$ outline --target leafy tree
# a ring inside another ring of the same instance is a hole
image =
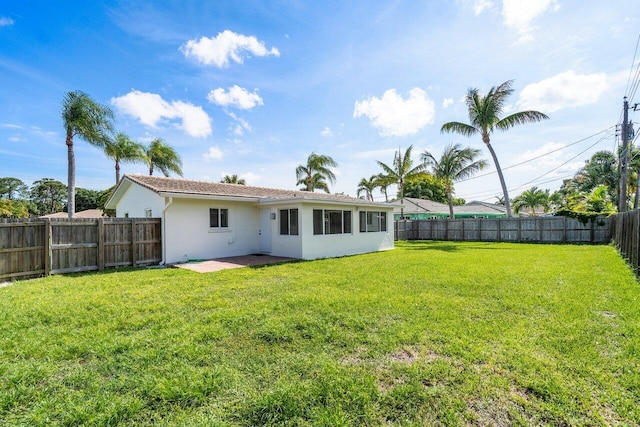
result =
[[[75,207],[75,212],[78,212],[90,209],[98,209],[98,198],[100,193],[98,191],[81,188],[76,188]]]
[[[406,181],[416,177],[419,173],[423,172],[426,167],[424,164],[419,164],[414,167],[411,157],[413,147],[411,144],[405,151],[404,156],[400,150],[400,149],[395,153],[393,162],[391,167],[384,163],[377,160],[378,165],[382,168],[387,182],[391,182],[397,184],[398,188],[398,195],[403,205],[404,203],[404,184]],[[401,208],[401,218],[403,215],[403,208]]]
[[[550,197],[549,190],[542,190],[537,188],[537,186],[533,186],[531,189],[523,191],[520,195],[514,198],[514,210],[517,214],[523,209],[530,208],[531,212],[531,216],[536,216],[535,207],[544,207],[545,212],[549,210]]]
[[[25,218],[29,216],[29,211],[27,202],[23,200],[17,200],[6,198],[0,198],[0,218]]]
[[[489,150],[498,174],[503,192],[506,211],[508,217],[512,217],[510,201],[507,188],[502,171],[499,164],[497,156],[490,142],[491,134],[496,130],[505,131],[517,125],[541,121],[549,117],[539,111],[524,111],[513,113],[503,118],[499,117],[504,113],[506,100],[513,91],[512,87],[513,80],[509,80],[496,87],[492,87],[486,95],[482,96],[477,88],[469,89],[466,99],[470,123],[453,122],[445,123],[440,131],[457,133],[466,136],[472,136],[479,134]]]
[[[180,157],[177,152],[160,138],[155,138],[145,150],[146,161],[147,161],[149,168],[149,175],[153,175],[154,169],[156,166],[167,177],[173,172],[180,176],[183,176],[182,169],[182,162]]]
[[[114,190],[116,186],[115,185],[107,189],[100,191],[97,198],[97,208],[103,210],[103,215],[113,217],[116,215],[115,209],[106,209],[105,206],[106,201],[108,200]]]
[[[34,207],[35,213],[39,215],[45,215],[62,211],[64,205],[67,187],[62,182],[49,178],[43,178],[34,182],[30,192],[31,199],[35,206]]]
[[[431,200],[440,203],[447,203],[446,188],[445,182],[441,179],[429,173],[423,172],[406,181],[404,185],[404,195],[407,197]]]
[[[123,163],[146,162],[146,154],[142,145],[130,139],[126,134],[120,132],[116,134],[115,138],[107,140],[104,147],[104,151],[107,157],[115,162],[115,170],[116,184],[120,183],[120,164]]]
[[[104,147],[113,129],[113,113],[111,109],[97,103],[85,93],[80,90],[66,93],[63,100],[62,115],[65,130],[68,159],[68,185],[67,189],[68,197],[68,217],[73,219],[75,203],[75,167],[74,140],[76,136],[95,146]]]
[[[0,178],[0,198],[5,198],[11,200],[24,197],[28,192],[28,188],[21,179],[10,177]]]
[[[297,181],[296,185],[303,185],[302,191],[313,191],[319,189],[329,193],[328,181],[334,185],[336,178],[334,172],[330,169],[339,166],[330,156],[317,154],[313,151],[307,158],[306,164],[300,165],[296,168],[296,175]]]
[[[246,183],[245,179],[241,178],[239,178],[237,174],[232,174],[234,175],[225,175],[220,182],[223,183],[235,184],[240,185],[246,185]]]
[[[371,179],[362,178],[358,185],[357,191],[357,195],[359,198],[363,192],[366,200],[373,201],[373,192],[378,186],[378,175],[374,175],[369,178]]]
[[[460,144],[449,144],[444,150],[439,160],[437,159],[428,151],[423,151],[421,158],[424,163],[432,168],[433,175],[441,179],[445,182],[447,199],[450,213],[450,219],[454,219],[453,202],[453,184],[462,179],[469,178],[482,169],[487,165],[486,159],[476,160],[481,151],[470,147],[462,148]]]

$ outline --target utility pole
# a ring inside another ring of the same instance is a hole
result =
[[[627,178],[629,157],[628,136],[628,103],[627,98],[625,95],[623,105],[622,141],[623,147],[620,160],[621,164],[620,194],[619,201],[619,212],[627,212]]]

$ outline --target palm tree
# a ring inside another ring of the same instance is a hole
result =
[[[358,185],[357,192],[357,196],[360,197],[361,193],[365,193],[365,199],[369,201],[373,201],[373,191],[379,186],[378,181],[378,175],[374,175],[369,178],[371,179],[362,178]]]
[[[316,154],[315,152],[312,152],[307,159],[306,165],[299,165],[296,169],[296,176],[298,180],[296,185],[303,185],[302,191],[313,191],[316,189],[321,189],[328,193],[330,192],[326,181],[328,180],[331,184],[335,183],[336,178],[334,173],[330,168],[339,166],[330,156]]]
[[[181,176],[183,175],[181,168],[182,162],[177,152],[160,138],[155,138],[145,150],[146,159],[149,166],[149,176],[153,175],[154,167],[160,169],[163,174],[168,177],[171,171]]]
[[[380,189],[380,191],[384,194],[385,198],[385,202],[388,202],[388,196],[387,189],[389,185],[394,184],[389,179],[384,173],[379,173],[376,177],[376,181],[377,185]]]
[[[142,145],[130,139],[126,134],[119,132],[114,138],[107,141],[104,147],[104,151],[107,157],[111,159],[115,162],[115,167],[116,185],[120,182],[120,163],[135,162],[146,162],[146,154]]]
[[[398,185],[398,192],[402,205],[404,202],[404,182],[408,179],[415,177],[425,169],[427,165],[421,164],[414,167],[411,158],[411,152],[414,146],[410,145],[406,150],[403,157],[400,149],[395,153],[392,168],[384,163],[377,161],[378,165],[382,168],[385,174],[385,179],[389,182],[394,183]],[[403,216],[403,208],[401,208],[401,219]]]
[[[524,208],[531,208],[531,216],[536,216],[535,207],[542,207],[547,211],[550,201],[550,197],[549,190],[541,190],[536,187],[538,186],[533,186],[531,189],[523,191],[519,196],[515,197],[513,201],[515,213],[519,213]]]
[[[95,146],[103,147],[113,129],[113,113],[111,109],[97,103],[88,95],[81,91],[72,91],[65,94],[62,105],[62,117],[65,130],[68,159],[68,180],[67,193],[68,217],[73,218],[75,211],[75,170],[74,137],[78,137]]]
[[[237,174],[232,174],[234,175],[225,175],[220,182],[223,183],[233,184],[242,185],[246,185],[246,183],[245,179],[239,178]]]
[[[490,142],[490,137],[494,130],[505,131],[517,125],[541,121],[549,117],[539,111],[523,111],[514,113],[504,118],[500,118],[505,108],[506,99],[513,91],[512,87],[513,80],[509,80],[496,87],[492,87],[485,96],[479,95],[477,88],[469,89],[466,100],[470,120],[470,124],[455,122],[444,123],[440,131],[458,133],[465,136],[480,134],[491,155],[499,177],[503,192],[506,211],[508,217],[512,217],[509,195],[502,171],[494,150]]]
[[[480,153],[480,150],[469,147],[463,148],[458,144],[449,144],[444,150],[438,161],[428,150],[422,153],[421,158],[426,165],[431,166],[433,174],[436,178],[442,179],[445,183],[445,190],[450,212],[450,219],[454,219],[453,202],[453,183],[462,179],[468,178],[472,176],[477,172],[487,166],[487,160],[475,160]]]

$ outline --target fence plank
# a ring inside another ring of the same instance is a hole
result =
[[[467,241],[518,242],[559,243],[582,243],[605,244],[610,242],[612,238],[621,241],[617,234],[621,232],[612,218],[598,218],[585,225],[576,219],[563,217],[518,217],[514,218],[478,218],[460,219],[400,220],[394,224],[395,240],[444,240]],[[640,216],[637,224],[640,228]],[[637,249],[640,253],[640,248],[636,244]]]
[[[100,270],[112,267],[147,265],[160,262],[162,236],[161,218],[137,218],[63,219],[30,219],[0,219],[0,279],[15,279],[62,273]]]

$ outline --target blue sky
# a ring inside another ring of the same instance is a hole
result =
[[[313,151],[331,156],[339,163],[332,191],[355,195],[358,181],[381,171],[375,160],[391,164],[395,151],[413,144],[415,161],[425,149],[438,155],[451,142],[482,149],[483,158],[491,159],[481,139],[439,133],[443,122],[468,120],[464,98],[468,88],[477,87],[483,92],[509,79],[516,80],[508,111],[535,109],[548,114],[552,119],[494,135],[492,139],[512,197],[533,185],[554,190],[596,151],[616,149],[615,125],[620,122],[623,96],[635,94],[630,103],[640,102],[632,89],[640,59],[634,55],[640,26],[640,10],[635,0],[618,0],[614,4],[597,0],[319,1],[152,1],[3,1],[0,5],[0,176],[14,176],[28,183],[47,176],[66,183],[67,159],[60,109],[66,91],[81,90],[114,110],[116,129],[143,143],[159,136],[176,149],[182,157],[185,178],[217,181],[225,174],[239,174],[251,185],[295,189],[295,169]],[[78,188],[105,189],[115,183],[113,164],[97,149],[78,139],[75,145]],[[496,173],[456,184],[456,196],[493,202],[501,190]],[[124,173],[146,173],[144,165],[123,165]],[[554,150],[553,154],[526,161]]]

